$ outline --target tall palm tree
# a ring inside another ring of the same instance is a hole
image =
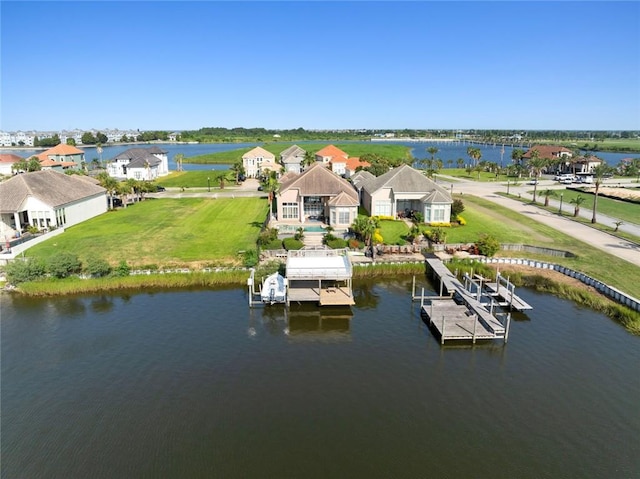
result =
[[[467,148],[467,153],[470,158],[474,161],[474,166],[477,165],[482,156],[482,152],[479,148],[473,147],[472,148],[471,146]]]
[[[179,153],[175,155],[174,159],[176,163],[176,167],[179,172],[183,170],[183,165],[184,155],[185,154]]]
[[[511,157],[515,165],[516,164],[520,164],[523,156],[525,152],[521,149],[516,148],[512,150]]]
[[[544,206],[547,207],[549,206],[549,198],[557,196],[555,190],[549,189],[545,189],[541,194],[545,199]]]
[[[316,161],[314,153],[313,153],[310,151],[306,151],[304,157],[304,166],[308,166],[312,165]]]
[[[279,183],[277,179],[277,171],[268,171],[268,173],[265,177],[262,183],[263,188],[268,194],[270,216],[273,216],[273,202],[275,194],[279,187]]]
[[[368,249],[370,249],[372,255],[372,259],[375,259],[374,250],[372,244],[373,236],[375,232],[379,227],[379,221],[377,218],[361,216],[358,216],[353,223],[351,227],[356,234],[365,244]]]
[[[593,169],[593,175],[595,188],[594,195],[593,212],[592,216],[591,223],[596,223],[597,207],[597,203],[599,191],[600,187],[604,180],[605,176],[613,172],[613,169],[604,162],[599,165]]]
[[[528,164],[530,172],[534,179],[533,203],[537,202],[536,201],[536,195],[537,189],[538,179],[544,167],[547,165],[548,161],[544,158],[540,158],[539,154],[537,150],[533,150]]]
[[[458,158],[456,161],[457,166],[460,170],[461,169],[464,167],[464,163],[465,163],[463,158]]]

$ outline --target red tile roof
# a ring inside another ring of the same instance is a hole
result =
[[[14,154],[0,154],[0,162],[3,163],[15,163],[20,161],[24,159],[24,158]]]
[[[84,154],[84,151],[77,148],[71,145],[63,144],[62,143],[45,151],[40,155],[67,155]]]
[[[333,145],[329,145],[316,152],[316,156],[336,158],[341,157],[345,159],[348,159],[348,154]]]
[[[372,165],[369,162],[361,160],[357,157],[351,157],[346,160],[346,168],[351,171],[355,171],[358,167],[362,166],[363,167],[368,167]]]
[[[572,154],[571,150],[561,146],[553,145],[535,145],[528,150],[523,156],[523,158],[531,159],[531,155],[534,150],[538,152],[539,158],[550,159],[559,158],[560,153],[567,153]]]

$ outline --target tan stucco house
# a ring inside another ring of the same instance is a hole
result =
[[[277,195],[278,222],[303,223],[310,220],[322,220],[335,228],[341,229],[350,226],[357,216],[359,203],[358,194],[351,184],[328,169],[323,163],[317,162],[309,167],[304,173],[297,175],[289,173],[281,185]]]
[[[242,156],[242,161],[246,176],[252,178],[259,178],[264,175],[268,174],[269,171],[281,172],[282,166],[276,162],[276,158],[274,154],[261,147],[256,147],[251,150]]]
[[[384,216],[399,217],[406,216],[413,212],[422,212],[425,223],[442,222],[450,222],[452,198],[449,192],[418,171],[407,165],[402,165],[378,177],[373,177],[367,174],[359,174],[355,182],[361,191],[362,204],[371,216]]]

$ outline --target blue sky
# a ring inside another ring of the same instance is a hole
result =
[[[1,83],[0,130],[107,129],[197,129],[204,126],[327,129],[357,128],[602,129],[640,129],[640,2],[265,2],[10,2],[1,1]]]

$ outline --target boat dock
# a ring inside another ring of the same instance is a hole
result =
[[[415,277],[412,289],[412,301],[420,301],[420,314],[435,334],[440,338],[441,344],[448,340],[471,340],[474,344],[477,340],[494,339],[502,339],[507,343],[509,332],[511,313],[499,311],[499,307],[520,311],[533,308],[516,295],[514,285],[498,273],[496,282],[492,283],[479,275],[464,274],[464,285],[448,269],[440,259],[428,258],[426,262],[440,292],[438,296],[426,296],[423,287],[420,295],[416,295]]]

